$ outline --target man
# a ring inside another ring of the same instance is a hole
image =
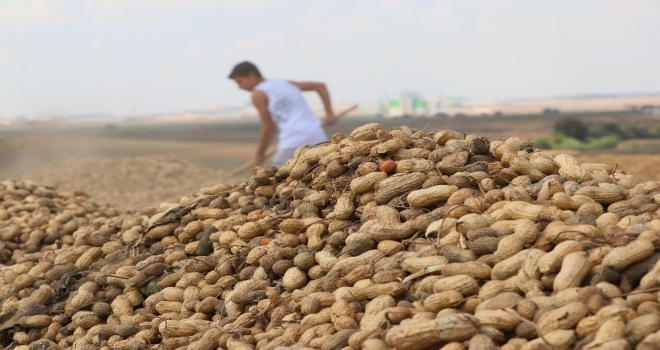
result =
[[[329,93],[324,83],[314,82],[292,82],[283,80],[265,79],[255,65],[246,61],[235,65],[228,78],[235,80],[239,88],[251,92],[252,102],[258,111],[262,124],[258,147],[253,159],[255,165],[263,164],[265,157],[265,152],[272,140],[275,132],[275,117],[279,129],[278,148],[273,160],[273,165],[280,167],[289,159],[293,157],[294,152],[297,148],[306,144],[312,146],[328,140],[322,126],[321,121],[313,112],[302,95],[301,91],[316,91],[322,100],[326,114],[326,124],[331,126],[336,120],[331,104]]]

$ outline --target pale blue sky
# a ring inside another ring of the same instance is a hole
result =
[[[417,91],[426,96],[457,95],[473,98],[537,97],[582,94],[648,92],[660,92],[660,0],[554,0],[550,1],[504,0],[407,1],[347,0],[323,1],[297,0],[0,0],[0,116],[116,112],[170,112],[242,105],[249,101],[247,93],[238,90],[226,77],[234,63],[248,58],[258,65],[266,77],[326,81],[336,102],[375,102],[387,93],[392,97],[403,91]]]

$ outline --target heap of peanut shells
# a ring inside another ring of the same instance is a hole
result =
[[[310,148],[302,146],[283,167],[255,167],[248,182],[238,185],[215,185],[183,198],[177,203],[163,203],[134,215],[117,215],[85,202],[84,197],[68,195],[30,183],[5,181],[1,185],[0,233],[2,237],[0,276],[0,344],[17,349],[322,349],[326,350],[421,349],[659,349],[660,337],[660,253],[655,252],[660,243],[660,183],[642,181],[607,164],[580,164],[570,155],[549,156],[534,149],[530,140],[517,138],[497,141],[446,130],[430,133],[403,127],[387,132],[374,122],[355,129],[348,137],[337,133],[329,143]]]

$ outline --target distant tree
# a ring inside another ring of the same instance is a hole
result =
[[[615,136],[622,139],[625,138],[624,132],[617,123],[605,123],[605,124],[594,127],[591,128],[589,132],[589,136],[592,137],[598,138],[610,136]]]
[[[628,135],[629,135],[629,138],[636,138],[647,139],[655,137],[652,131],[647,128],[631,125],[624,128],[624,132]]]
[[[610,134],[613,135],[621,137],[623,133],[618,123],[607,123],[603,125],[603,130],[604,130]]]
[[[576,118],[562,118],[557,121],[554,126],[554,131],[561,134],[577,139],[581,141],[585,141],[588,135],[588,127],[582,122]]]

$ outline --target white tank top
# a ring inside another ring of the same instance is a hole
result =
[[[265,80],[255,87],[254,90],[264,92],[268,98],[268,109],[272,117],[276,119],[279,131],[278,144],[278,149],[288,149],[297,148],[306,144],[312,146],[327,141],[327,137],[322,127],[320,119],[316,116],[307,103],[303,96],[301,91],[296,85],[284,80]]]

